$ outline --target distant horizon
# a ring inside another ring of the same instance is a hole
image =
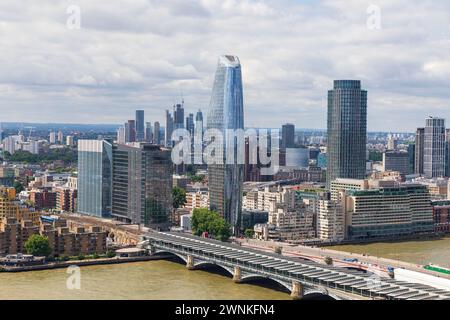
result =
[[[4,122],[0,122],[1,125],[6,124],[10,126],[14,125],[14,129],[20,128],[21,125],[24,125],[24,130],[26,127],[35,125],[42,126],[92,126],[115,127],[119,127],[124,124],[106,123],[71,123],[49,122],[14,122],[6,121]],[[412,130],[411,132],[407,131],[376,131],[368,130],[367,133],[370,134],[376,133],[399,134],[416,134]],[[295,131],[327,131],[327,128],[303,128],[295,126]],[[245,127],[245,129],[281,129],[281,124],[280,127]],[[162,124],[160,127],[161,129],[166,128]],[[154,123],[152,121],[152,126]]]

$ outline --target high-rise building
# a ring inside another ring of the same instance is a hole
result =
[[[186,119],[186,130],[190,132],[191,136],[194,134],[194,114],[190,113],[188,117]]]
[[[52,132],[51,130],[49,138],[49,143],[51,144],[55,144],[56,142],[56,134],[53,130]]]
[[[108,217],[111,213],[112,163],[112,145],[108,142],[104,140],[78,140],[78,203],[77,207],[79,213],[101,217]]]
[[[450,177],[450,129],[446,129],[445,140],[446,138],[445,148],[446,146],[445,159],[445,175],[446,177]]]
[[[66,145],[70,147],[74,146],[74,137],[70,135],[69,134],[66,138]]]
[[[184,103],[183,101],[181,104],[176,104],[174,107],[173,113],[174,127],[175,131],[177,129],[183,129],[184,127]]]
[[[409,174],[414,174],[415,172],[415,144],[410,144],[409,146],[408,144],[408,149],[407,149],[409,161]]]
[[[119,127],[117,131],[117,143],[121,144],[125,144],[126,142],[126,125]]]
[[[331,182],[337,178],[344,178],[361,179],[365,178],[366,166],[367,114],[367,91],[361,89],[361,82],[356,80],[336,80],[334,83],[334,89],[328,92],[328,144],[327,153],[328,157],[327,170],[327,186],[329,187]]]
[[[169,111],[170,110],[166,110],[166,115],[165,134],[165,141],[164,145],[167,147],[172,147],[172,135],[174,128],[174,120],[172,116]]]
[[[144,110],[136,110],[136,115],[135,119],[136,127],[136,141],[139,142],[144,142],[145,138],[145,134],[144,117]]]
[[[393,151],[397,150],[398,143],[398,139],[392,135],[389,135],[387,146],[387,149],[391,151]]]
[[[408,152],[396,151],[388,151],[383,154],[383,171],[395,171],[399,172],[403,175],[407,175],[411,173],[410,170],[410,158]]]
[[[424,174],[424,152],[425,132],[425,128],[418,128],[416,133],[415,144],[415,166],[414,173],[420,175]]]
[[[118,144],[113,146],[113,167],[112,190],[112,215],[120,221],[131,223],[141,223],[141,216],[145,205],[142,193],[144,189],[143,157],[141,148],[125,145]]]
[[[227,55],[219,58],[218,66],[216,72],[207,124],[208,129],[216,129],[222,132],[225,138],[227,129],[244,129],[243,98],[243,92],[241,66],[238,57]],[[242,201],[244,173],[244,166],[235,160],[233,164],[226,164],[225,158],[229,148],[235,148],[234,155],[237,155],[237,143],[234,141],[233,145],[227,145],[227,142],[224,143],[224,154],[223,164],[214,164],[208,165],[208,179],[210,194],[210,209],[218,212],[229,223],[233,226],[235,233],[239,229],[242,210]]]
[[[203,132],[203,114],[200,108],[196,114],[195,121],[195,127],[199,132]]]
[[[145,208],[141,220],[144,225],[151,228],[165,230],[169,228],[171,224],[171,217],[173,206],[172,198],[173,174],[173,165],[171,157],[171,150],[160,146],[150,145],[143,145],[144,179],[145,183],[144,188],[144,193],[143,197],[145,202]]]
[[[145,137],[145,142],[150,143],[153,141],[153,135],[152,126],[151,122],[147,122],[146,124]]]
[[[58,143],[62,144],[63,142],[63,133],[62,131],[58,131],[57,140],[58,138]]]
[[[295,126],[292,124],[284,124],[282,127],[282,136],[281,147],[284,148],[294,148],[295,146]]]
[[[127,143],[130,142],[136,142],[136,124],[135,120],[128,120],[128,121],[125,125],[125,140]]]
[[[194,138],[193,153],[194,157],[193,162],[194,164],[201,165],[203,164],[203,115],[200,109],[198,111],[195,118]]]
[[[429,178],[444,177],[446,172],[445,167],[445,150],[446,152],[445,143],[445,119],[431,117],[426,119],[426,123],[424,141],[424,173],[425,177]]]
[[[160,124],[159,122],[155,122],[154,125],[153,138],[153,142],[155,145],[159,145],[161,144],[160,133]]]

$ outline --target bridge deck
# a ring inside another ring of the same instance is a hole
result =
[[[390,299],[412,299],[416,300],[429,299],[450,299],[450,292],[429,286],[401,282],[393,279],[370,276],[360,272],[321,264],[296,258],[239,246],[229,243],[225,243],[210,239],[201,238],[186,234],[169,232],[163,233],[152,232],[144,236],[155,246],[167,251],[187,255],[194,255],[198,258],[204,258],[229,267],[238,266],[254,273],[283,281],[298,281],[306,285],[326,287],[338,292],[356,294],[367,297],[380,297]]]

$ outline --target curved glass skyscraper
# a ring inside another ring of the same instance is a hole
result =
[[[212,94],[207,122],[207,129],[217,129],[222,132],[225,141],[227,129],[235,130],[244,128],[243,101],[243,93],[241,67],[238,57],[227,55],[219,58]],[[228,164],[225,159],[228,152],[230,152],[230,148],[234,148],[234,155],[238,155],[237,148],[238,144],[235,137],[234,143],[224,142],[224,154],[223,164],[214,164],[208,165],[208,173],[210,197],[210,209],[218,212],[228,222],[233,226],[235,234],[239,231],[242,207],[242,192],[244,176],[244,169],[243,164],[238,163],[235,158],[234,164]]]

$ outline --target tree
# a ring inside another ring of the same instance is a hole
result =
[[[24,187],[20,181],[16,180],[17,181],[14,181],[13,187],[15,188],[16,194],[18,194],[24,190]]]
[[[206,232],[213,237],[219,240],[224,242],[228,240],[231,235],[231,226],[216,212],[203,208],[199,209],[194,209],[193,213],[192,222],[192,230],[195,235],[199,236]]]
[[[179,187],[174,187],[172,191],[173,203],[173,207],[176,209],[180,208],[182,206],[186,203],[186,191],[183,189]]]
[[[254,230],[252,229],[246,229],[244,235],[245,233],[245,237],[248,238],[253,238],[254,232]]]
[[[30,236],[29,238],[25,243],[24,247],[25,247],[27,253],[32,255],[35,256],[41,256],[48,257],[51,255],[52,251],[48,238],[37,234]]]
[[[328,256],[324,258],[324,261],[326,265],[333,265],[333,259],[330,257]]]
[[[282,253],[282,247],[278,246],[274,249],[274,252],[279,255],[283,254]]]

